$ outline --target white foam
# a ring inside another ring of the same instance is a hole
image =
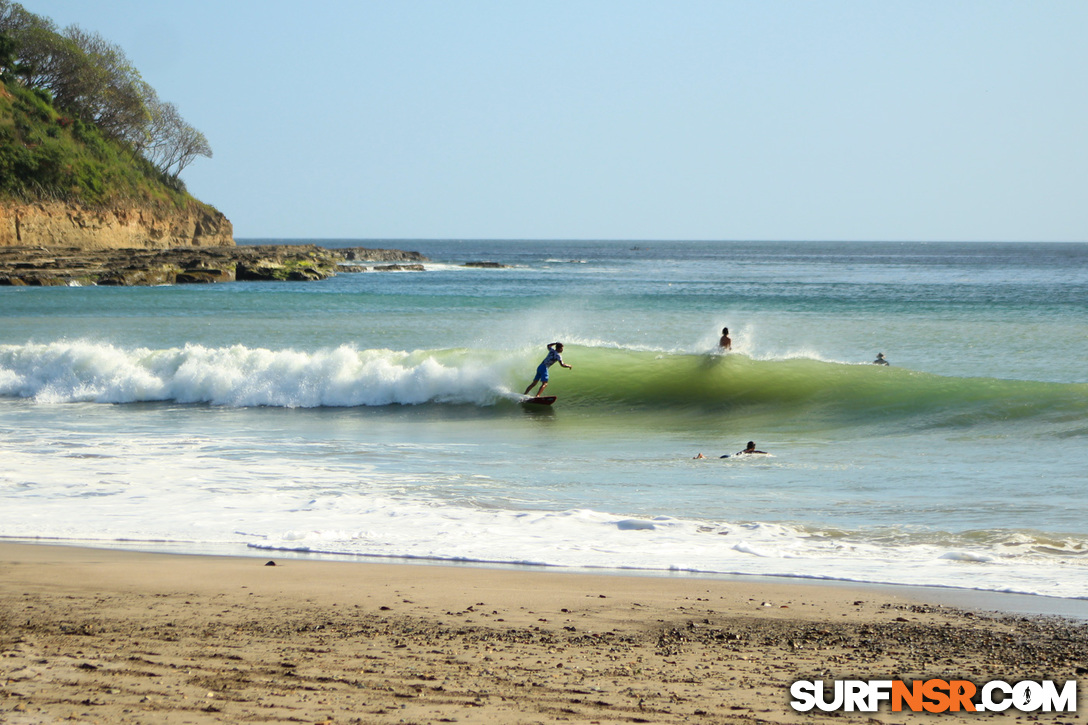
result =
[[[977,552],[957,551],[943,553],[939,558],[953,561],[986,563],[995,561],[992,555]]]
[[[348,346],[314,352],[252,348],[239,345],[215,349],[195,344],[166,350],[125,349],[106,344],[79,341],[0,346],[0,395],[30,398],[43,403],[87,402],[118,403],[172,400],[187,403],[210,403],[219,405],[300,407],[411,404],[444,402],[490,405],[504,392],[493,382],[502,379],[514,360],[503,360],[493,363],[466,360],[450,354],[439,360],[440,353],[373,350],[360,351]]]
[[[955,586],[1066,597],[1088,597],[1088,568],[1081,557],[1039,553],[1037,539],[1020,533],[980,544],[961,538],[889,544],[860,532],[828,536],[784,523],[698,521],[665,516],[635,518],[584,508],[541,510],[475,506],[462,498],[435,495],[450,473],[401,473],[397,464],[383,465],[380,458],[393,456],[385,445],[360,452],[349,460],[325,456],[325,441],[234,442],[207,435],[126,432],[114,437],[72,430],[59,437],[46,431],[18,432],[0,446],[4,466],[0,473],[0,537],[41,538],[109,542],[172,542],[337,554],[578,567],[752,574],[907,584]],[[413,455],[432,459],[449,447],[414,444]]]

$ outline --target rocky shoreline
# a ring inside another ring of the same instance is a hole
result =
[[[0,246],[0,286],[86,286],[90,285],[135,286],[212,283],[239,281],[307,281],[322,280],[342,272],[405,270],[419,271],[428,259],[418,252],[358,247],[332,249],[311,245],[246,245],[209,247],[179,247],[168,249],[84,249],[72,247]],[[367,263],[379,263],[383,266],[374,266]]]

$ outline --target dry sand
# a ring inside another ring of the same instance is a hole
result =
[[[631,577],[481,568],[276,560],[153,554],[3,542],[0,546],[0,723],[639,723],[999,721],[1085,722],[1082,713],[995,714],[797,713],[790,708],[789,684],[798,679],[1004,679],[1077,679],[1088,665],[1088,624],[1055,618],[967,612],[918,600],[917,591],[658,577]]]

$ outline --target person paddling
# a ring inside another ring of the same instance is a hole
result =
[[[524,394],[528,395],[530,391],[539,381],[540,387],[536,394],[538,397],[542,394],[549,381],[549,369],[552,364],[557,363],[562,367],[573,370],[573,366],[566,364],[562,359],[561,354],[565,348],[561,342],[553,342],[547,346],[548,354],[538,366],[534,380],[525,390]]]
[[[756,454],[768,455],[767,452],[756,449],[756,443],[753,441],[749,441],[745,449],[734,454],[734,457],[738,456]],[[731,457],[727,454],[720,457],[722,458],[727,458]]]

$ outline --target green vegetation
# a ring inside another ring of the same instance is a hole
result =
[[[0,198],[71,201],[91,205],[136,204],[158,208],[170,206],[184,208],[195,201],[185,190],[178,174],[198,156],[212,156],[204,135],[184,122],[173,105],[160,101],[117,47],[74,26],[59,32],[51,21],[28,12],[20,4],[0,0]]]
[[[70,201],[96,206],[133,202],[157,208],[167,206],[185,208],[192,200],[180,183],[120,143],[106,138],[95,126],[62,114],[51,105],[43,92],[0,83],[0,198]]]

